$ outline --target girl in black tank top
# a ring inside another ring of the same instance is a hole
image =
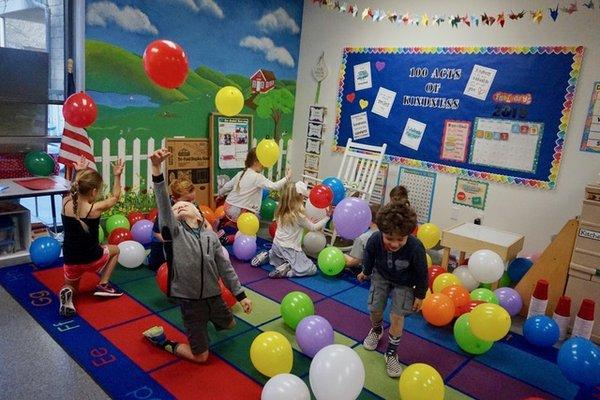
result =
[[[88,162],[83,157],[76,166],[77,173],[71,187],[70,194],[63,201],[62,217],[64,230],[64,241],[63,245],[65,284],[60,292],[60,314],[69,317],[76,313],[73,303],[73,298],[78,289],[81,276],[86,272],[101,272],[100,282],[96,287],[94,295],[105,297],[114,297],[123,295],[108,282],[111,275],[117,264],[119,247],[110,245],[101,247],[98,237],[100,217],[103,212],[113,207],[118,201],[121,189],[120,180],[123,167],[123,160],[119,161],[113,165],[114,184],[112,194],[107,199],[95,202],[103,186],[102,176],[94,170],[85,168]]]

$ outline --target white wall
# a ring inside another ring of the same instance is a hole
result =
[[[294,150],[293,168],[298,178],[303,168],[303,157],[309,105],[314,101],[316,84],[311,75],[311,69],[323,50],[331,75],[322,83],[320,104],[328,108],[325,150],[321,156],[320,177],[336,175],[341,156],[331,153],[329,145],[333,139],[338,75],[343,47],[377,46],[390,47],[421,46],[512,46],[583,45],[586,49],[571,116],[558,182],[558,188],[550,191],[527,189],[510,185],[490,184],[486,208],[483,214],[483,223],[496,228],[520,233],[526,236],[525,252],[540,251],[548,245],[551,236],[559,231],[567,220],[579,214],[586,183],[597,180],[600,169],[600,154],[581,152],[579,148],[590,99],[593,82],[600,80],[600,10],[580,12],[570,16],[560,13],[557,23],[545,20],[539,26],[531,22],[528,14],[524,20],[516,22],[508,20],[504,29],[497,25],[474,28],[452,28],[446,23],[439,27],[429,27],[397,25],[386,22],[364,22],[359,17],[364,7],[397,10],[400,15],[408,11],[417,14],[452,14],[470,12],[480,15],[484,12],[541,8],[547,12],[549,1],[473,1],[459,0],[444,2],[431,0],[411,1],[361,1],[358,18],[320,8],[310,0],[305,0],[304,7],[294,123]],[[438,174],[431,217],[431,221],[444,228],[466,221],[472,221],[479,213],[474,209],[459,207],[458,220],[452,220],[453,209],[452,198],[456,175]],[[398,166],[393,165],[389,175],[388,191],[397,182]]]

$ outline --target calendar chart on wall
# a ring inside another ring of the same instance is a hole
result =
[[[521,185],[541,189],[555,189],[577,80],[584,53],[583,47],[471,47],[465,48],[345,48],[340,73],[334,149],[339,151],[349,137],[358,142],[377,146],[387,143],[386,161],[428,171],[450,173],[492,182]]]

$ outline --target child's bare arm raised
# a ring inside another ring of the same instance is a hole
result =
[[[114,163],[112,163],[113,175],[114,179],[113,188],[109,197],[103,200],[99,201],[94,204],[94,210],[97,212],[103,212],[113,207],[118,201],[120,197],[121,191],[121,177],[124,167],[124,162],[121,158]]]

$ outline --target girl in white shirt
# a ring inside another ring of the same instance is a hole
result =
[[[308,276],[316,274],[317,266],[304,253],[301,246],[304,228],[310,231],[318,231],[324,228],[329,219],[332,209],[328,209],[327,217],[314,224],[306,217],[304,206],[304,198],[309,190],[304,182],[296,182],[295,184],[287,183],[283,189],[279,205],[276,212],[277,229],[270,252],[261,252],[252,260],[251,265],[256,267],[266,263],[267,259],[276,268],[268,274],[270,278],[278,278]]]
[[[225,214],[231,221],[236,222],[240,214],[247,211],[258,214],[261,207],[263,187],[270,190],[280,190],[289,179],[291,175],[291,170],[287,171],[286,177],[276,182],[272,182],[263,175],[261,173],[264,168],[256,156],[256,149],[252,148],[248,153],[245,162],[245,169],[239,172],[219,190],[219,197],[223,197],[227,195],[224,205]]]

